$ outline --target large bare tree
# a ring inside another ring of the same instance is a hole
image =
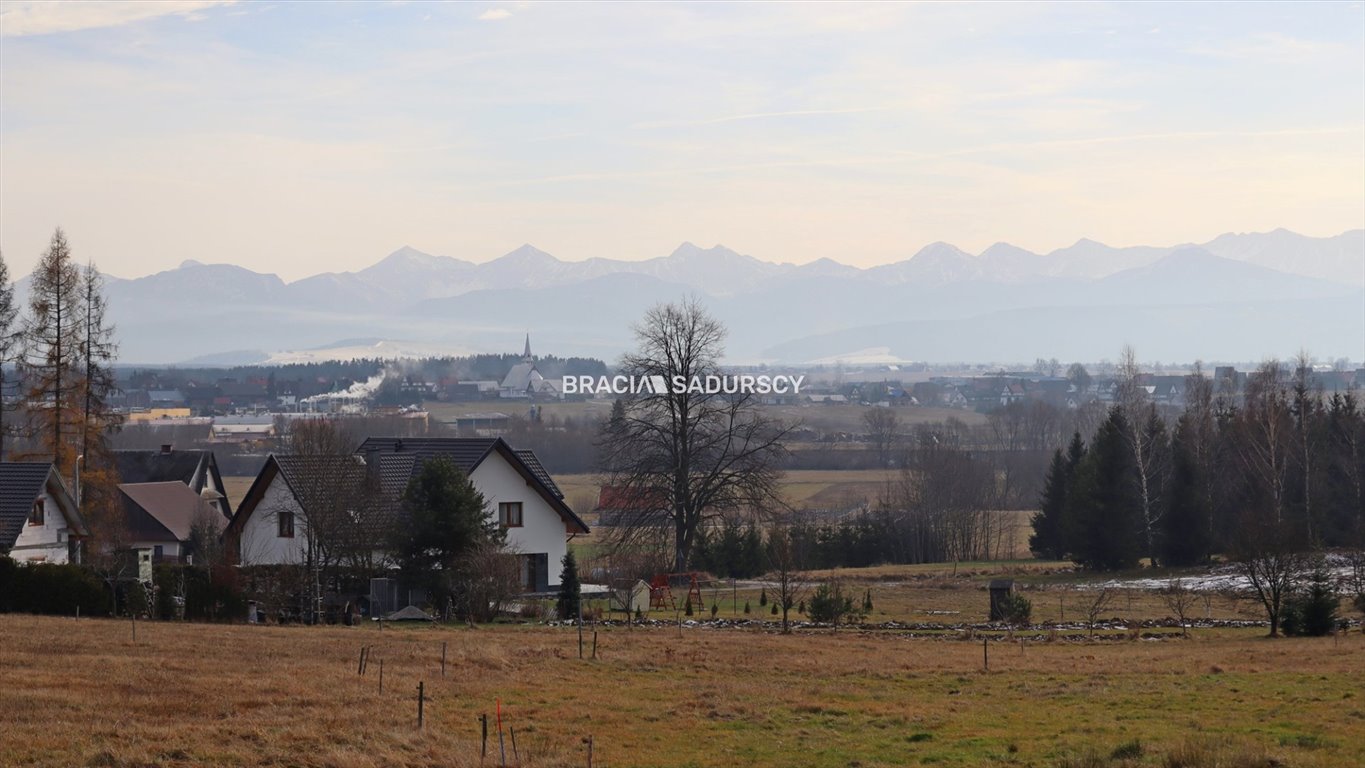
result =
[[[4,418],[5,366],[13,362],[21,331],[18,320],[18,309],[14,301],[14,287],[10,280],[8,266],[0,253],[0,460],[4,457],[5,440],[9,429]]]
[[[781,504],[778,493],[779,461],[785,453],[783,442],[791,427],[765,417],[754,394],[696,391],[689,382],[723,374],[720,366],[726,329],[694,299],[680,303],[654,306],[634,329],[638,348],[623,358],[622,373],[632,377],[663,377],[666,392],[643,392],[622,397],[599,437],[600,456],[608,482],[628,498],[651,500],[641,511],[617,529],[623,540],[668,526],[673,532],[673,568],[685,571],[700,527],[727,509],[765,510]]]

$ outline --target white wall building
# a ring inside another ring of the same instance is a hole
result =
[[[358,483],[368,472],[376,475],[382,495],[397,516],[398,500],[410,479],[420,472],[423,461],[444,455],[468,475],[472,484],[485,497],[487,515],[505,528],[507,544],[522,556],[523,586],[529,591],[547,591],[558,586],[559,564],[567,551],[568,539],[589,529],[565,504],[562,493],[531,451],[516,451],[500,438],[369,438],[353,458],[271,456],[246,495],[228,528],[229,549],[235,547],[242,565],[297,564],[307,561],[308,517],[306,499],[318,496],[316,489],[328,483]],[[381,532],[374,530],[375,546],[381,546]]]
[[[88,530],[60,476],[50,462],[0,462],[0,553],[20,562],[61,564],[80,561],[82,539],[88,535]]]

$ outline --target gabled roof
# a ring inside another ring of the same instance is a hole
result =
[[[204,508],[201,497],[182,482],[168,481],[145,483],[122,483],[118,487],[125,500],[129,526],[135,538],[149,540],[187,541],[198,513]],[[221,529],[224,521],[215,514],[206,517]]]
[[[472,472],[501,438],[405,438],[371,437],[365,440],[355,452],[363,457],[371,451],[382,453],[407,454],[413,456],[416,464],[436,456],[447,456],[467,474]]]
[[[425,461],[437,457],[449,457],[466,475],[471,475],[487,456],[497,453],[503,456],[562,518],[565,523],[586,534],[588,527],[562,500],[562,494],[532,452],[514,450],[500,438],[367,438],[353,456],[310,457],[271,454],[229,524],[229,531],[239,536],[246,521],[263,499],[266,490],[277,475],[282,476],[290,491],[301,504],[306,504],[302,496],[321,479],[327,484],[358,483],[364,481],[371,460],[378,463],[381,495],[395,505]]]
[[[598,501],[596,507],[597,511],[651,511],[668,508],[668,500],[656,490],[640,490],[614,485],[604,485],[600,488]]]
[[[588,532],[588,526],[563,502],[563,494],[533,452],[528,449],[514,449],[501,438],[371,438],[366,439],[357,450],[357,455],[368,456],[376,454],[383,458],[385,454],[412,457],[408,477],[416,475],[425,461],[438,456],[448,457],[467,474],[472,474],[488,455],[496,452],[502,455],[552,507],[566,523],[574,526],[584,533]],[[401,471],[396,463],[389,471],[396,472]],[[381,472],[385,471],[385,465],[381,463]]]
[[[87,535],[88,531],[64,485],[50,462],[0,462],[0,549],[7,550],[16,541],[32,510],[34,501],[46,489],[59,503],[61,512],[69,527],[79,535]]]
[[[201,492],[204,486],[203,479],[206,473],[212,476],[215,485],[221,489],[225,488],[212,451],[176,449],[165,451],[158,449],[122,449],[113,451],[120,483],[154,483],[174,481],[187,485],[195,493]],[[219,503],[224,516],[230,518],[233,512],[230,501],[225,496]]]
[[[551,476],[539,461],[533,451],[529,449],[514,449],[516,454],[533,474],[555,495],[562,499],[564,495]]]
[[[52,468],[51,462],[0,462],[0,547],[11,547],[17,539],[33,508],[34,501],[43,490]]]

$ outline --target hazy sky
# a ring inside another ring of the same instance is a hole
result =
[[[0,9],[0,248],[16,274],[28,273],[55,226],[64,226],[80,260],[92,258],[111,275],[134,276],[172,267],[185,259],[232,262],[292,279],[321,271],[362,269],[401,245],[482,262],[529,242],[564,259],[664,256],[682,241],[728,246],[766,260],[803,262],[824,256],[862,266],[906,258],[931,241],[944,240],[975,252],[1000,239],[1043,252],[1088,237],[1116,245],[1203,241],[1225,231],[1266,231],[1280,226],[1319,237],[1365,226],[1365,14],[1360,3],[959,5],[378,3],[357,4],[188,2],[43,4],[4,1]]]

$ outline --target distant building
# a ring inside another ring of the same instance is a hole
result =
[[[112,451],[121,484],[155,483],[173,481],[183,483],[194,493],[205,497],[213,508],[217,509],[225,519],[230,518],[233,512],[229,501],[224,494],[224,485],[214,453],[207,450],[175,450],[171,444],[164,444],[158,449],[145,450],[131,449]]]
[[[557,398],[560,394],[558,386],[547,379],[537,370],[527,333],[522,361],[511,368],[501,383],[499,393],[502,398]]]

